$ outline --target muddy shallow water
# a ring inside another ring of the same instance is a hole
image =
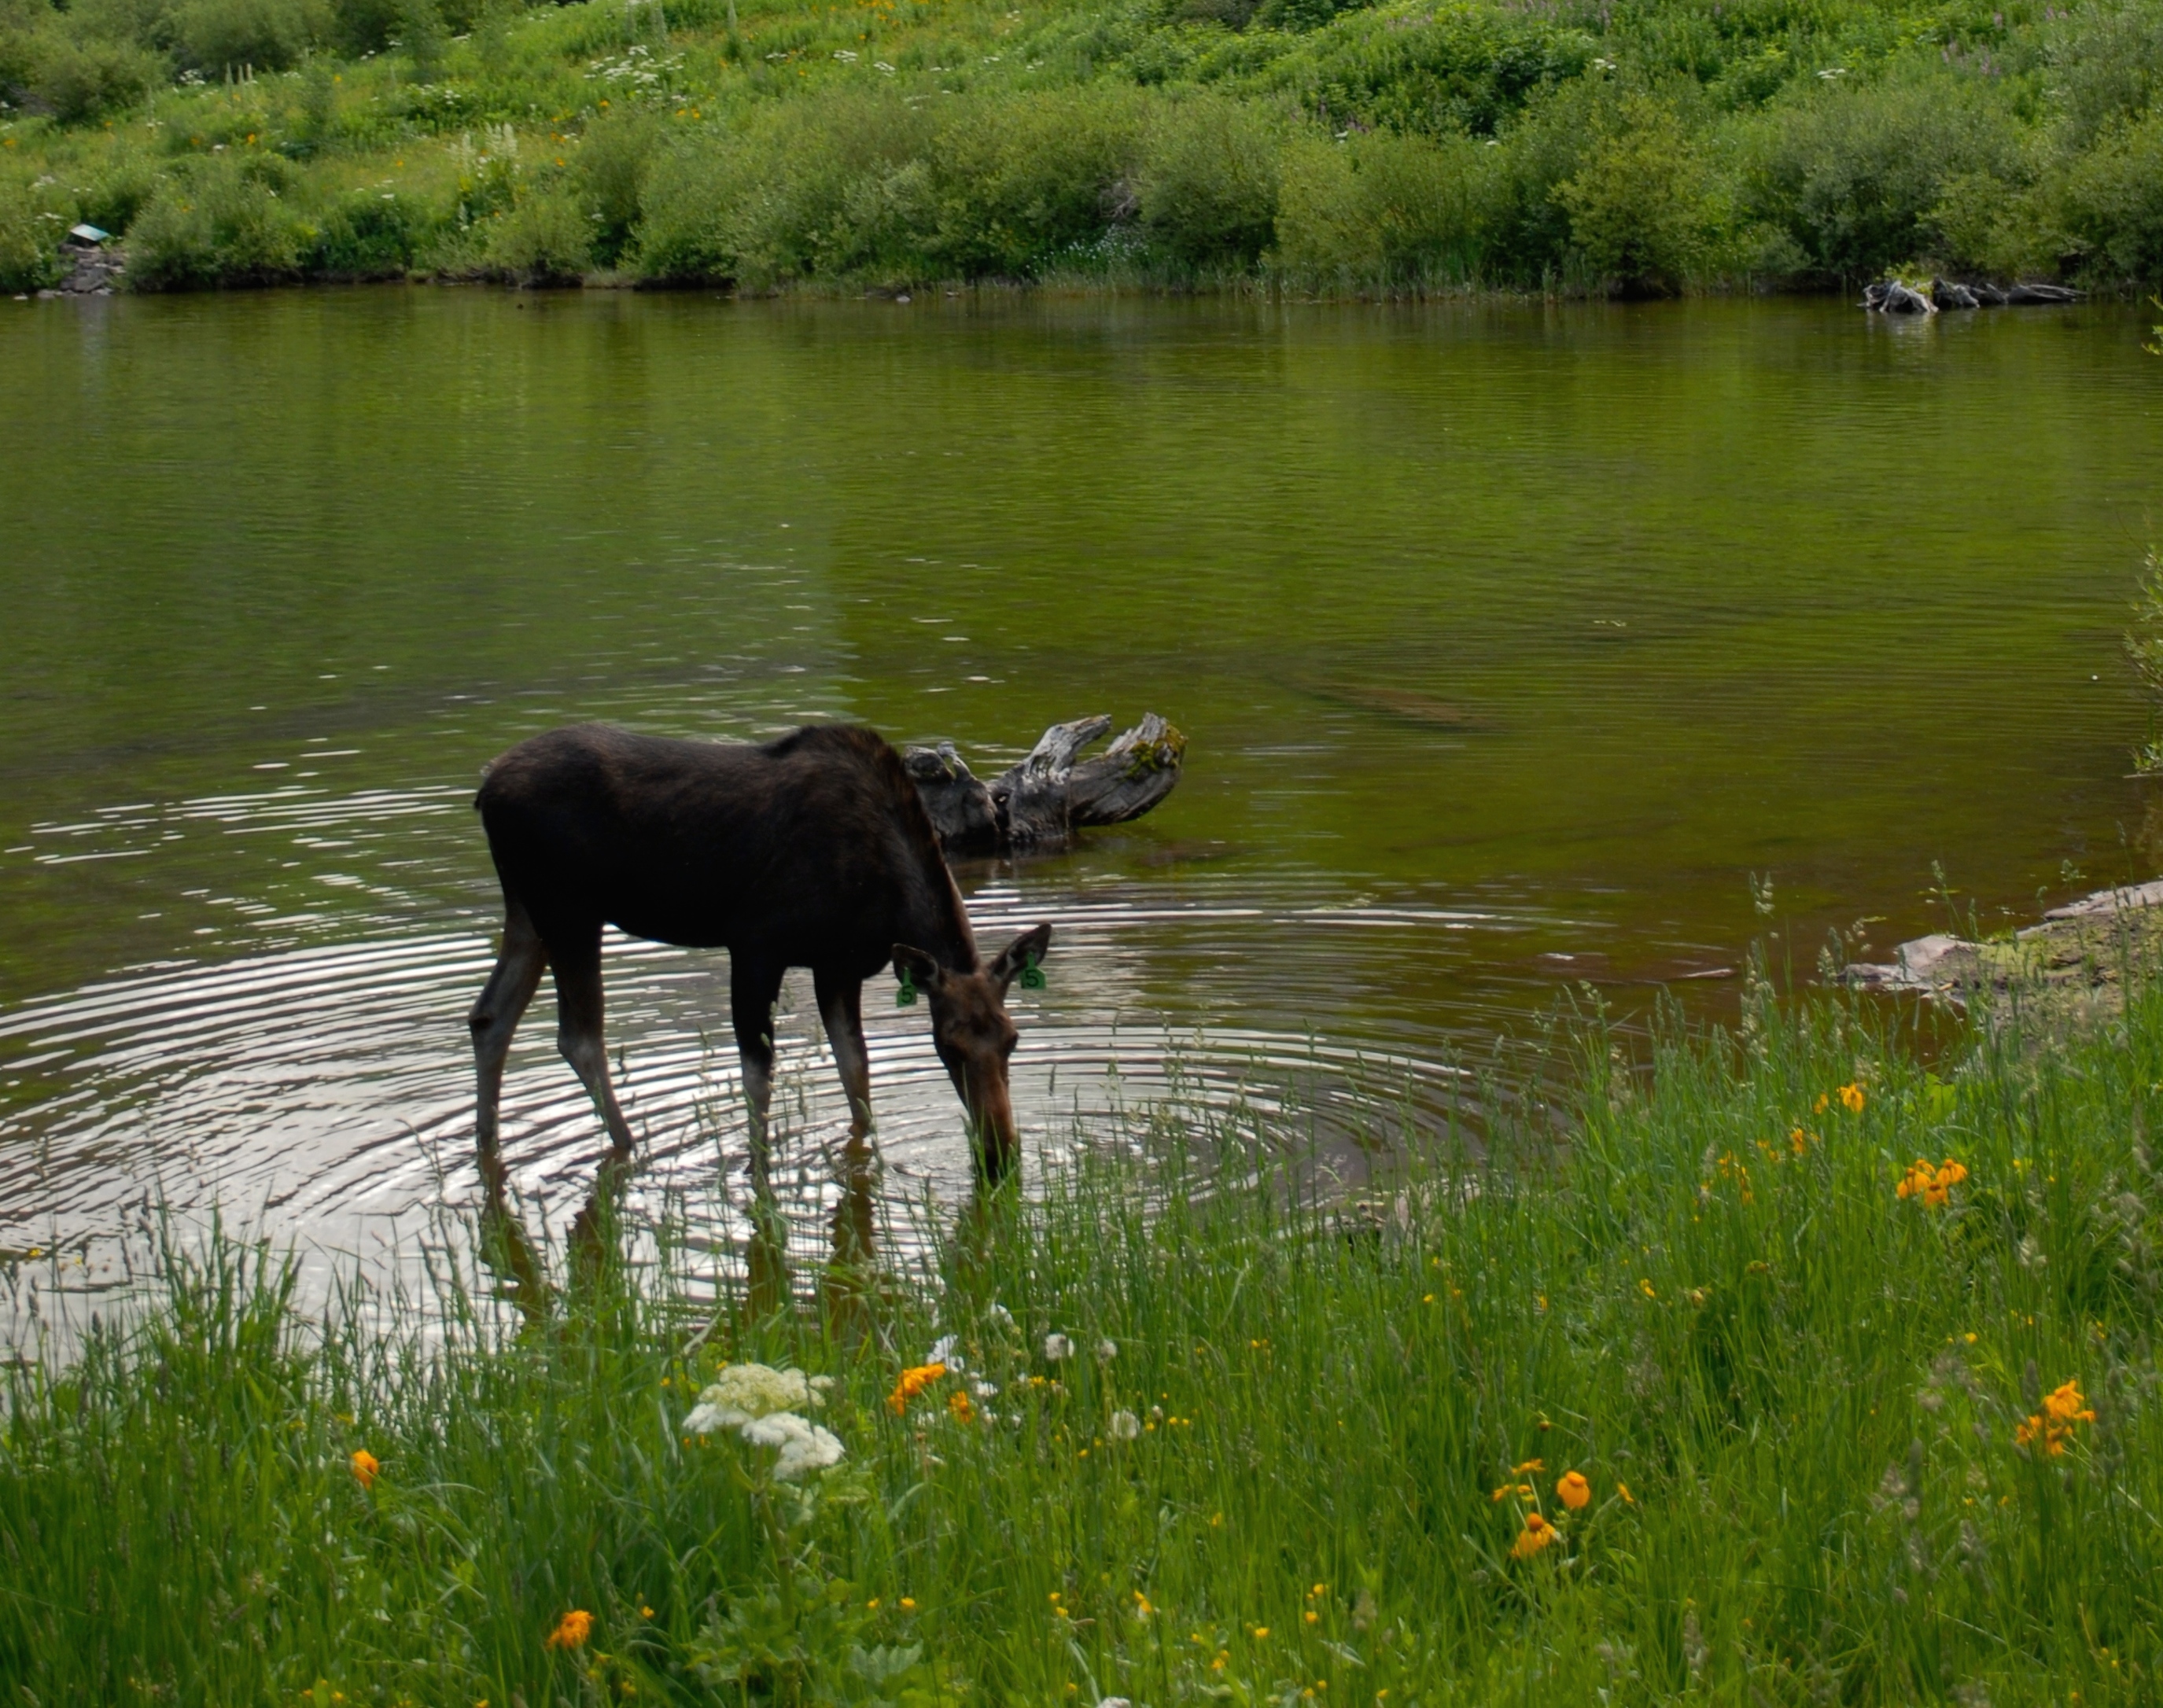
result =
[[[2146,727],[2118,644],[2163,469],[2163,363],[2140,354],[2141,317],[2108,306],[1885,321],[1830,301],[1404,308],[941,300],[856,305],[390,290],[0,306],[0,390],[18,428],[0,466],[0,593],[8,613],[0,769],[0,1249],[98,1250],[147,1195],[194,1214],[216,1201],[317,1251],[380,1251],[473,1195],[464,1013],[488,967],[495,898],[470,795],[482,764],[521,735],[573,718],[727,739],[847,717],[908,741],[943,737],[994,770],[1055,718],[1161,711],[1191,736],[1189,776],[1155,817],[1064,853],[963,874],[982,935],[1056,921],[1049,990],[1022,995],[1017,1100],[1032,1134],[1066,1141],[1075,1109],[1291,1095],[1356,1123],[1351,1087],[1439,1118],[1455,1062],[1481,1059],[1582,982],[1640,1012],[1661,987],[1717,1013],[1755,932],[1747,874],[1773,875],[1782,953],[1806,968],[1835,925],[1884,946],[1938,925],[1932,864],[1987,922],[2155,866],[2146,798],[2122,773]],[[607,978],[627,1112],[652,1147],[638,1190],[694,1193],[725,1239],[743,1167],[722,958],[612,940]],[[521,1037],[506,1099],[506,1148],[537,1221],[568,1221],[601,1148],[542,998]],[[921,1016],[868,992],[887,1190],[953,1194],[966,1178],[958,1118]],[[784,991],[785,1190],[806,1242],[816,1242],[844,1121],[802,979]]]

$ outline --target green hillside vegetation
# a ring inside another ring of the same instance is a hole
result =
[[[1406,0],[1342,8],[1322,0],[606,0],[532,8],[500,0],[0,0],[0,283],[24,290],[51,278],[57,235],[79,217],[127,237],[135,288],[430,274],[548,281],[592,277],[852,289],[991,279],[1196,286],[1255,282],[1305,290],[1563,290],[1640,291],[1850,284],[1889,270],[2047,277],[2125,289],[2163,279],[2163,3],[1888,0]]]

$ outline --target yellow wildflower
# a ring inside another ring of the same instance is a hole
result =
[[[935,1362],[903,1370],[887,1402],[889,1408],[895,1415],[902,1415],[912,1398],[945,1376],[946,1371],[945,1364]]]
[[[1530,1558],[1550,1545],[1557,1538],[1558,1532],[1540,1512],[1533,1512],[1527,1515],[1524,1528],[1513,1543],[1511,1551],[1512,1559],[1522,1559]]]
[[[1929,1208],[1944,1208],[1949,1203],[1950,1188],[1967,1178],[1969,1171],[1961,1163],[1949,1157],[1934,1168],[1927,1159],[1919,1158],[1909,1166],[1896,1186],[1896,1195],[1903,1199],[1919,1196]]]
[[[2024,1419],[2015,1429],[2015,1445],[2024,1449],[2040,1444],[2050,1457],[2062,1455],[2077,1423],[2095,1422],[2096,1414],[2078,1388],[2077,1380],[2069,1380],[2044,1398],[2042,1411]]]
[[[1861,1113],[1865,1105],[1865,1094],[1859,1084],[1852,1082],[1839,1089],[1838,1096],[1843,1108],[1851,1113]]]
[[[380,1460],[370,1452],[363,1449],[355,1450],[350,1456],[350,1464],[354,1474],[364,1489],[370,1488],[380,1469]]]
[[[1579,1471],[1574,1470],[1563,1475],[1556,1486],[1556,1493],[1566,1507],[1573,1511],[1581,1510],[1590,1502],[1592,1496],[1591,1487],[1587,1479]]]
[[[569,1649],[583,1647],[589,1637],[594,1622],[593,1615],[583,1610],[571,1610],[563,1615],[556,1628],[545,1641],[544,1646],[551,1649]]]
[[[956,1389],[948,1398],[947,1408],[956,1421],[966,1423],[972,1420],[974,1414],[974,1407],[970,1396],[965,1389]]]

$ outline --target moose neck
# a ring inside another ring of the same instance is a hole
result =
[[[951,971],[976,971],[982,964],[968,917],[956,885],[943,858],[934,852],[926,869],[919,873],[919,881],[910,885],[903,940],[921,948]]]

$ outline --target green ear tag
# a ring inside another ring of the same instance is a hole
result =
[[[919,998],[910,970],[905,968],[900,971],[899,983],[896,995],[896,1006],[902,1007],[914,1005]]]
[[[1035,956],[1031,954],[1026,958],[1019,980],[1023,988],[1031,990],[1041,990],[1046,987],[1046,979]]]

